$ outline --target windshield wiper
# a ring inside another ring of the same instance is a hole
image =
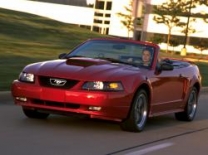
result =
[[[86,56],[76,55],[71,55],[71,56],[66,53],[63,53],[59,55],[59,59],[69,59],[75,57],[84,57]]]
[[[78,57],[85,57],[87,56],[77,55],[73,55],[71,56],[67,56],[66,59],[68,59]]]

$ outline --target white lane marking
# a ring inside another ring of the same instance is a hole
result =
[[[142,155],[158,150],[163,149],[169,147],[173,145],[173,143],[165,143],[161,144],[150,147],[140,150],[125,154],[126,155]]]

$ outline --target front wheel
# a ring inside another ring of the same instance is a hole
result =
[[[126,131],[139,132],[141,132],[143,130],[147,120],[148,114],[148,98],[147,94],[145,90],[142,89],[137,92],[132,104],[129,114],[128,118],[122,122],[121,123],[121,128]]]
[[[50,114],[46,113],[39,112],[36,110],[29,109],[24,107],[22,107],[23,113],[29,118],[44,119],[48,117],[49,115]]]
[[[187,103],[184,111],[183,112],[175,113],[175,117],[177,120],[184,121],[192,121],[194,119],[197,109],[198,93],[197,89],[194,87],[193,87],[189,95]]]

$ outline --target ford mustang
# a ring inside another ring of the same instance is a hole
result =
[[[100,119],[115,121],[119,121],[122,130],[135,132],[139,132],[143,130],[149,117],[167,114],[174,113],[177,120],[186,121],[193,121],[197,110],[198,100],[201,87],[201,76],[198,67],[193,63],[175,59],[160,59],[159,56],[160,49],[158,45],[152,43],[137,41],[114,38],[96,38],[88,40],[74,48],[71,52],[60,54],[59,59],[48,61],[35,63],[27,65],[21,72],[18,79],[13,81],[11,89],[15,104],[20,105],[25,115],[30,118],[37,118],[41,119],[46,118],[51,114],[76,115],[82,115]]]

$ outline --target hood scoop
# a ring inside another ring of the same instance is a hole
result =
[[[106,62],[106,61],[98,59],[88,58],[71,58],[67,60],[66,63],[68,65],[79,66],[86,67],[94,65],[103,64],[107,63]]]

